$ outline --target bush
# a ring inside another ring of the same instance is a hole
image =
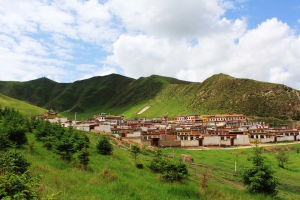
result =
[[[277,153],[276,158],[278,161],[278,166],[282,168],[284,168],[284,164],[288,162],[288,154],[282,150],[280,148],[278,155]]]
[[[113,150],[112,144],[110,142],[108,137],[106,136],[101,136],[99,141],[98,142],[96,146],[98,153],[102,154],[103,155],[111,155]]]
[[[136,162],[137,155],[141,152],[141,150],[138,145],[132,145],[130,151],[134,156],[135,162]]]
[[[3,132],[0,128],[0,150],[4,150],[10,147],[11,145],[11,143],[7,136],[5,132]]]
[[[167,164],[167,162],[165,158],[159,157],[157,157],[153,159],[152,160],[150,163],[149,168],[153,171],[158,173],[162,173],[164,171],[165,167]]]
[[[87,166],[89,162],[89,153],[87,148],[82,148],[84,149],[80,149],[82,150],[78,152],[77,156],[76,156],[78,161],[80,165],[81,166],[85,169],[87,169]]]
[[[179,181],[187,177],[188,173],[187,166],[183,163],[179,161],[169,159],[160,157],[155,157],[150,163],[149,167],[152,171],[161,173],[162,174],[162,178],[167,181]]]
[[[1,110],[0,115],[0,149],[5,149],[13,145],[16,146],[20,146],[27,143],[27,138],[25,133],[28,131],[28,120],[25,120],[21,114],[16,111],[8,109],[3,109],[5,110]]]
[[[30,178],[26,173],[21,175],[17,175],[12,173],[6,173],[5,175],[1,176],[0,177],[0,199],[8,199],[6,200],[15,199],[38,199],[37,189],[37,185],[36,181]]]
[[[144,167],[142,163],[136,163],[136,167],[139,169],[143,169],[143,167]]]
[[[256,147],[252,150],[254,150],[254,156],[253,154],[252,160],[253,166],[250,168],[244,170],[242,174],[243,183],[248,186],[247,187],[248,191],[252,193],[262,193],[266,194],[275,195],[277,194],[277,183],[278,185],[277,179],[273,176],[274,172],[267,166],[264,163],[264,159],[261,154],[261,148]]]
[[[22,154],[10,151],[7,151],[0,155],[0,170],[5,172],[9,172],[17,174],[21,174],[25,173],[30,165],[25,159]]]

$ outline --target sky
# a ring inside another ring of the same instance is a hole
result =
[[[172,77],[189,81],[201,82],[213,74],[224,73],[239,78],[249,78],[257,80],[284,84],[300,90],[300,0],[125,0],[0,0],[0,80],[11,81],[25,81],[42,77],[46,77],[59,82],[71,82],[92,77],[116,73],[135,78],[154,74]]]

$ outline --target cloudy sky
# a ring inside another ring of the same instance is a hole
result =
[[[136,78],[153,74],[169,76],[191,81],[202,81],[215,73],[224,73],[237,77],[280,83],[300,89],[300,0],[294,0],[21,0],[0,0],[0,80],[12,80],[25,81],[45,76],[51,79],[61,82],[69,82],[90,77],[117,73]]]

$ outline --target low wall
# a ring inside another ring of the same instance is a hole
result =
[[[271,138],[263,138],[258,141],[261,143],[266,143],[275,142],[275,140],[274,136],[269,137]]]
[[[159,142],[159,146],[164,147],[180,147],[181,145],[181,141],[164,141],[160,140]]]
[[[281,137],[277,137],[277,142],[286,141],[294,141],[294,136],[285,136]]]
[[[141,143],[148,146],[151,146],[151,141],[149,140],[141,140]]]
[[[199,146],[199,141],[197,140],[181,140],[181,147],[195,147]]]
[[[126,141],[130,141],[140,144],[142,144],[141,138],[139,137],[122,137],[122,140]]]

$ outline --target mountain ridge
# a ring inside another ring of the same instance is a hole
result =
[[[71,83],[59,83],[46,78],[42,78],[24,82],[6,81],[0,81],[0,92],[8,96],[28,102],[41,107],[54,109],[58,111],[71,114],[77,112],[83,115],[87,118],[94,114],[105,112],[113,114],[122,114],[131,118],[138,117],[150,117],[167,115],[172,116],[180,114],[194,114],[241,113],[258,116],[296,119],[300,119],[300,95],[299,91],[285,85],[258,81],[249,79],[237,78],[222,73],[213,75],[202,82],[193,82],[183,81],[175,78],[156,75],[135,79],[117,74],[112,74],[104,76],[98,76],[83,80],[79,80]],[[145,106],[152,106],[141,115],[135,114]]]

